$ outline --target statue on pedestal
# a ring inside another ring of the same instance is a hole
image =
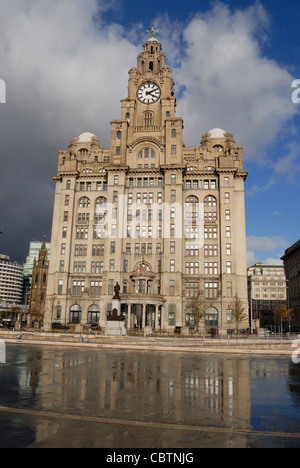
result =
[[[114,293],[113,300],[120,300],[120,285],[117,283],[119,282],[117,282],[114,288]]]

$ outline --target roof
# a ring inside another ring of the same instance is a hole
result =
[[[213,128],[215,129],[211,129],[208,133],[210,134],[210,138],[224,138],[226,131],[220,128]]]
[[[94,138],[97,136],[90,132],[84,132],[86,133],[82,133],[78,138],[79,138],[79,142],[83,143],[88,142],[89,142]]]

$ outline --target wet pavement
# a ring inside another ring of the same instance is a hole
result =
[[[300,364],[293,364],[291,357],[260,356],[220,354],[200,354],[120,350],[64,348],[24,344],[6,344],[6,364],[0,364],[0,448],[30,448],[170,448],[244,448],[248,447],[281,448],[300,447]]]

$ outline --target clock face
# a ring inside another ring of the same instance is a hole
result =
[[[137,97],[141,103],[148,104],[150,104],[154,103],[158,101],[161,95],[161,91],[159,86],[155,83],[151,82],[147,82],[140,86],[137,92]]]

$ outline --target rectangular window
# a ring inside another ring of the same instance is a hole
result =
[[[207,262],[204,264],[205,268],[205,275],[217,275],[218,273],[218,263],[214,262]]]
[[[169,321],[168,319],[169,326],[175,326],[176,316],[176,305],[169,305]]]
[[[58,295],[62,295],[63,289],[63,280],[59,280],[58,283]]]
[[[198,282],[187,282],[186,285],[186,294],[187,298],[191,298],[196,297],[198,296],[198,292],[199,284]]]
[[[227,322],[228,324],[232,324],[233,322],[232,315],[232,311],[231,309],[227,309]]]
[[[206,298],[210,299],[211,298],[217,298],[218,294],[218,283],[216,282],[209,282],[205,283],[205,288]]]

